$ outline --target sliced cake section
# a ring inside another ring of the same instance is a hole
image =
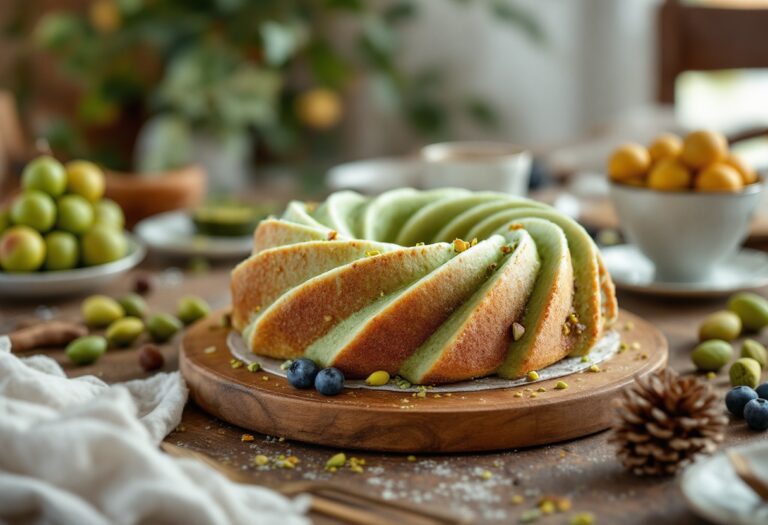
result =
[[[570,351],[563,327],[571,311],[573,296],[573,268],[566,237],[562,230],[552,222],[535,218],[518,220],[519,227],[525,229],[531,236],[536,244],[541,262],[541,267],[522,319],[519,323],[522,327],[523,335],[511,343],[504,361],[497,371],[498,376],[509,378],[516,378],[554,363],[566,356]]]
[[[487,278],[503,255],[502,248],[506,242],[502,236],[494,236],[467,249],[428,275],[389,297],[385,296],[379,301],[351,316],[309,347],[306,356],[324,366],[334,366],[340,368],[349,377],[364,377],[377,370],[385,370],[393,374],[397,372],[405,360],[434,333],[447,318],[468,299]]]
[[[285,292],[311,278],[364,257],[372,253],[384,253],[399,249],[398,245],[366,241],[348,240],[346,241],[310,241],[264,250],[238,264],[231,273],[232,321],[235,329],[242,330],[265,309]],[[259,286],[251,286],[258,281]]]
[[[467,190],[455,188],[444,188],[427,191],[418,191],[411,188],[402,188],[386,192],[372,200],[364,212],[363,219],[363,238],[388,242],[394,242],[403,226],[410,218],[414,214],[428,204],[450,198],[471,194]]]
[[[314,341],[327,333],[341,321],[368,305],[405,287],[436,269],[453,258],[455,254],[453,246],[444,242],[433,245],[399,249],[378,255],[373,254],[319,275],[285,293],[255,319],[243,333],[253,353],[279,358],[290,358],[301,356],[306,348]]]
[[[515,210],[509,210],[496,213],[478,224],[471,232],[480,235],[489,235],[522,218],[539,218],[548,220],[561,228],[566,236],[574,270],[574,282],[579,284],[574,289],[574,310],[570,316],[564,330],[567,336],[572,355],[582,356],[587,354],[603,333],[604,319],[601,313],[601,292],[600,271],[598,261],[599,252],[591,238],[584,228],[573,220],[554,210],[531,208],[522,208]]]
[[[332,240],[338,238],[343,238],[334,233],[332,230],[323,226],[314,227],[280,219],[266,219],[261,221],[254,234],[254,246],[253,253],[255,254],[264,250],[280,246],[294,244],[309,241]]]
[[[502,247],[502,253],[508,253],[491,276],[473,295],[470,300],[463,305],[412,355],[404,363],[398,374],[415,384],[435,384],[461,381],[490,375],[501,365],[515,336],[523,335],[513,326],[515,322],[521,319],[538,275],[540,264],[535,243],[526,231],[520,230],[510,235],[510,243]]]
[[[508,199],[508,195],[492,192],[481,192],[447,198],[434,202],[423,207],[411,216],[403,226],[396,239],[395,243],[406,246],[413,245],[419,242],[431,242],[436,233],[449,221],[462,212],[480,204],[495,201],[504,201]]]

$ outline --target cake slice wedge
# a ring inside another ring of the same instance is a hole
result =
[[[258,316],[242,333],[250,349],[258,354],[279,358],[292,358],[301,356],[310,344],[327,333],[340,322],[359,310],[431,273],[456,255],[452,245],[443,243],[399,249],[376,255],[367,256],[319,275],[290,290],[284,294]]]
[[[528,208],[540,207],[543,209],[549,209],[550,207],[542,203],[519,197],[510,197],[504,200],[487,202],[470,208],[451,219],[433,238],[433,242],[440,242],[438,241],[450,242],[457,238],[464,239],[473,239],[468,234],[473,227],[486,218],[498,212],[504,211],[521,207]]]
[[[395,243],[406,246],[413,245],[419,242],[431,242],[436,233],[449,221],[462,212],[480,204],[495,201],[506,201],[510,196],[501,193],[489,192],[479,192],[466,195],[461,195],[443,199],[424,206],[410,217],[399,232]]]
[[[400,249],[398,245],[359,240],[345,240],[341,241],[312,241],[282,246],[262,251],[243,261],[234,268],[231,274],[232,322],[235,329],[242,330],[262,311],[287,291],[311,278],[364,257],[368,254],[374,252],[384,253]],[[252,286],[257,281],[260,286]]]
[[[317,209],[312,215],[317,221],[344,236],[353,238],[361,236],[361,216],[368,199],[360,194],[350,191],[343,191],[334,193],[321,205]]]
[[[332,230],[323,226],[314,227],[296,223],[285,220],[270,218],[260,222],[254,233],[254,242],[253,255],[264,250],[280,246],[294,244],[301,242],[328,240],[332,238],[342,238],[344,237],[332,234]]]
[[[373,200],[363,213],[363,238],[388,242],[394,242],[399,232],[408,219],[421,208],[431,203],[458,196],[470,194],[468,190],[456,188],[444,188],[427,191],[418,191],[411,188],[402,188],[386,192]]]
[[[306,356],[323,366],[337,366],[347,377],[356,378],[365,377],[374,371],[383,370],[393,374],[399,370],[403,362],[421,346],[457,308],[470,298],[475,291],[487,278],[503,255],[502,248],[506,242],[503,236],[494,236],[467,249],[428,275],[412,284],[406,289],[385,297],[341,322],[325,336],[314,343],[307,349]]]
[[[477,235],[490,235],[522,218],[538,218],[547,220],[559,226],[566,237],[574,268],[574,281],[579,284],[575,289],[573,302],[574,314],[566,328],[571,354],[577,356],[586,356],[602,335],[605,322],[601,310],[601,293],[600,270],[598,260],[599,253],[592,239],[583,227],[568,217],[552,209],[521,208],[496,213],[478,224],[471,232]]]
[[[540,265],[536,246],[529,234],[520,229],[510,236],[511,244],[505,246],[504,251],[514,250],[504,258],[499,267],[468,301],[461,306],[418,350],[407,359],[398,373],[413,384],[437,384],[467,380],[492,374],[504,361],[509,346],[514,339],[513,324],[521,318],[537,277]]]
[[[504,361],[497,371],[498,375],[505,378],[516,378],[554,363],[566,356],[570,351],[563,327],[571,310],[573,297],[573,268],[566,237],[562,230],[552,222],[536,218],[519,220],[518,225],[530,234],[536,244],[541,263],[541,267],[523,316],[519,322],[524,332],[519,339],[511,343]]]

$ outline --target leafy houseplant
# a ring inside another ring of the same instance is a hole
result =
[[[83,93],[72,115],[52,123],[47,138],[57,154],[93,158],[112,168],[153,171],[180,166],[192,160],[202,147],[199,138],[204,136],[218,148],[232,147],[241,156],[253,151],[254,139],[258,139],[258,154],[267,158],[306,159],[318,151],[332,151],[338,123],[344,113],[343,94],[362,76],[375,77],[404,119],[416,132],[430,138],[446,134],[453,113],[464,112],[482,126],[494,126],[494,110],[484,101],[470,95],[455,103],[438,102],[428,95],[441,78],[438,66],[408,75],[399,65],[396,31],[419,12],[418,0],[371,1],[359,0],[94,0],[87,9],[47,12],[33,32],[37,44],[55,57],[65,71]],[[508,0],[482,0],[498,18],[537,40],[542,33],[535,20]],[[474,0],[454,0],[458,4],[472,4]],[[125,140],[126,129],[133,137]]]

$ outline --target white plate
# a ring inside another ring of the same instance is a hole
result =
[[[8,273],[0,272],[0,296],[8,296],[24,298],[45,298],[83,293],[99,288],[139,264],[146,254],[144,247],[128,234],[128,255],[116,261],[102,265],[59,271],[24,273]]]
[[[748,249],[743,249],[724,261],[714,272],[709,280],[702,282],[685,283],[655,281],[653,263],[643,256],[635,246],[628,244],[601,248],[607,268],[618,288],[641,293],[663,296],[682,297],[714,297],[728,295],[738,291],[753,289],[768,285],[768,255],[759,251]]]
[[[186,257],[199,256],[214,259],[224,259],[244,257],[251,253],[253,246],[253,239],[251,235],[239,237],[216,237],[197,234],[193,223],[187,211],[171,211],[146,218],[137,224],[134,230],[137,236],[152,250],[163,254]]]
[[[681,489],[691,509],[698,515],[714,523],[725,525],[765,525],[768,521],[768,504],[763,502],[735,473],[723,451],[713,456],[699,460],[685,470],[680,479]],[[746,458],[756,475],[768,480],[768,443],[759,442],[748,445],[732,448]]]

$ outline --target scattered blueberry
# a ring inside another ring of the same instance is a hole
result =
[[[747,386],[738,386],[733,388],[726,394],[725,401],[727,409],[734,415],[739,418],[744,417],[744,410],[746,405],[751,401],[758,398],[758,394],[751,388]]]
[[[756,388],[756,391],[759,398],[766,399],[768,400],[768,383],[763,383]]]
[[[758,398],[748,402],[744,409],[744,416],[748,426],[755,430],[764,430],[768,429],[768,400]]]
[[[320,369],[314,361],[304,358],[293,360],[287,371],[287,378],[290,384],[296,388],[301,389],[311,388],[315,382],[315,379]]]
[[[332,367],[321,370],[317,375],[315,379],[315,388],[320,393],[327,396],[332,396],[336,395],[342,391],[344,384],[344,376],[342,372],[336,368]]]

